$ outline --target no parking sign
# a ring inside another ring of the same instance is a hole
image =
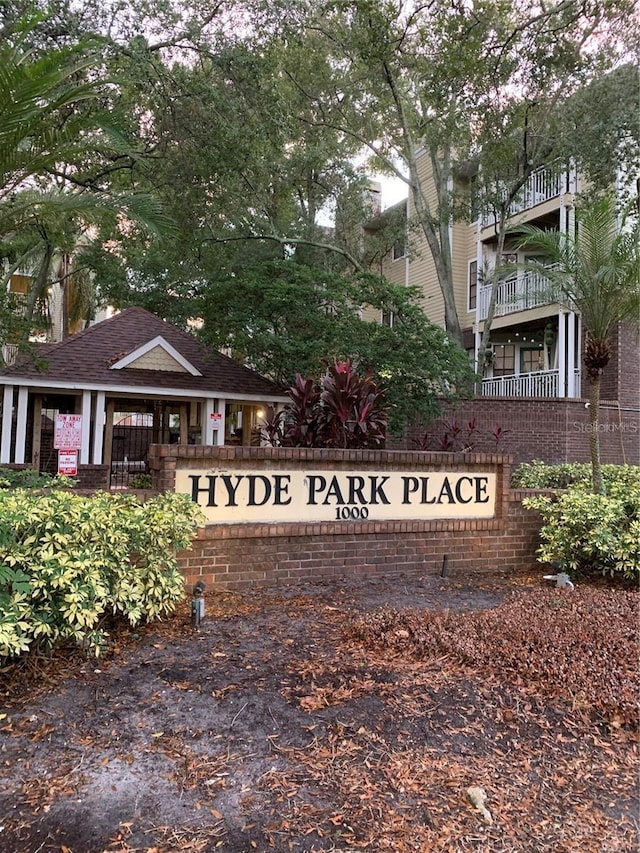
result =
[[[77,450],[60,450],[58,458],[58,474],[72,477],[77,476]]]

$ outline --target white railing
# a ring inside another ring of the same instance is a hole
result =
[[[10,366],[14,364],[16,360],[17,356],[18,349],[17,345],[11,344],[3,344],[2,347],[2,357],[5,366]]]
[[[483,379],[480,388],[480,396],[531,397],[552,397],[565,396],[564,390],[560,388],[559,370],[549,370],[522,374]],[[574,393],[566,396],[581,397],[581,369],[577,367],[574,371]]]
[[[483,379],[480,390],[481,396],[493,397],[497,396],[512,397],[557,397],[559,393],[559,370],[549,370],[522,374]]]
[[[561,194],[566,183],[567,177],[566,171],[544,167],[540,167],[530,175],[517,197],[509,206],[508,213],[510,217],[532,208]],[[486,227],[494,223],[496,218],[494,212],[486,209],[482,216],[482,228]]]
[[[555,301],[548,278],[541,273],[534,271],[528,271],[521,274],[512,276],[498,283],[494,316],[502,316]],[[478,321],[484,320],[487,316],[491,297],[492,285],[480,286],[478,293]]]
[[[574,397],[579,398],[582,396],[581,391],[581,369],[577,367],[574,371]]]

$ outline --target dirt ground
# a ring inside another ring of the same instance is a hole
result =
[[[564,711],[536,700],[517,685],[507,687],[445,660],[414,662],[387,659],[345,637],[344,628],[353,617],[383,606],[467,610],[497,606],[515,584],[541,584],[541,579],[509,581],[498,578],[462,582],[450,579],[398,577],[317,583],[255,593],[208,595],[206,617],[199,629],[191,628],[187,605],[168,621],[119,638],[103,660],[58,657],[52,667],[33,661],[27,667],[5,671],[0,689],[0,852],[5,853],[100,853],[104,851],[225,851],[243,853],[254,851],[486,851],[630,853],[637,850],[637,754],[615,729],[585,728]],[[475,809],[466,795],[470,785],[485,789],[490,818]]]

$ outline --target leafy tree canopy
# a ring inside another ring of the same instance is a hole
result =
[[[411,418],[426,419],[437,411],[439,398],[450,398],[471,389],[474,377],[465,352],[447,338],[444,331],[428,321],[416,302],[416,292],[367,273],[351,277],[328,272],[289,260],[274,260],[248,266],[240,276],[231,274],[221,278],[211,287],[202,303],[203,326],[202,335],[215,348],[227,349],[263,373],[286,385],[292,384],[296,373],[317,377],[324,371],[323,360],[353,361],[362,372],[372,371],[387,390],[391,429],[401,430]],[[370,305],[378,317],[384,311],[393,317],[392,326],[361,320],[360,305]]]

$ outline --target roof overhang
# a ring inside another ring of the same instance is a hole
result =
[[[36,377],[25,377],[4,375],[0,377],[0,386],[6,386],[27,387],[36,390],[49,391],[63,393],[92,391],[99,392],[104,392],[111,395],[135,397],[151,396],[162,399],[222,399],[263,403],[267,401],[287,403],[291,400],[287,395],[232,392],[215,389],[175,389],[153,386],[134,386],[123,384],[113,384],[99,383],[91,384],[70,382],[66,383],[52,380],[41,379]]]

